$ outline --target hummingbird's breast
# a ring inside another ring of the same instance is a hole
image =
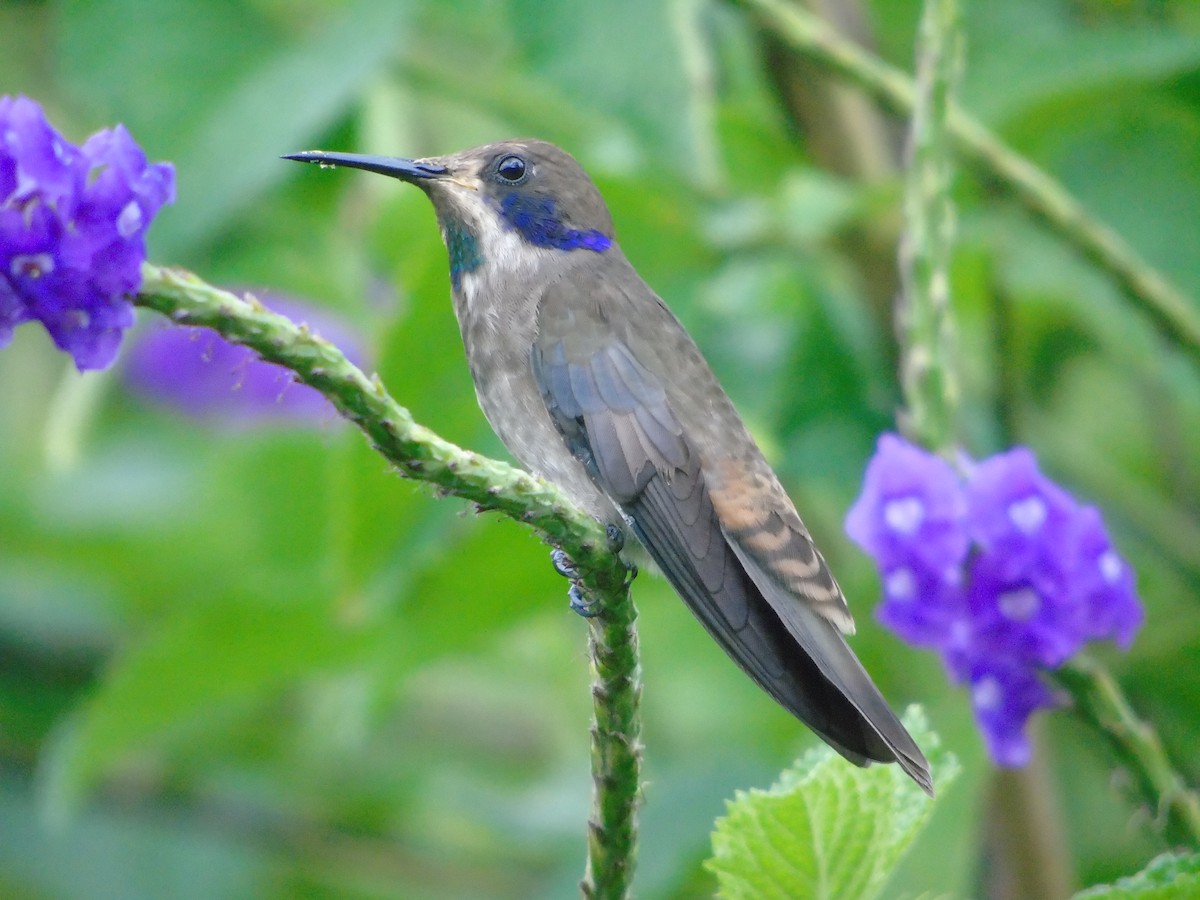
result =
[[[621,517],[612,503],[592,482],[581,463],[573,456],[551,418],[531,366],[531,351],[536,337],[538,305],[546,285],[569,275],[572,264],[571,255],[562,251],[533,248],[512,233],[502,233],[485,248],[483,265],[461,275],[452,296],[479,405],[495,433],[524,468],[559,485],[587,512],[604,522],[621,522]]]

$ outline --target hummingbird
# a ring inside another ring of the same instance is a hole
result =
[[[896,762],[928,794],[933,790],[927,761],[844,639],[855,627],[843,594],[786,492],[687,330],[626,259],[616,239],[612,217],[599,191],[571,154],[541,140],[509,140],[444,156],[413,159],[318,151],[291,154],[283,158],[381,173],[421,188],[432,202],[448,254],[453,303],[480,407],[499,438],[524,467],[556,484],[601,523],[628,527],[712,638],[768,694],[854,765]]]

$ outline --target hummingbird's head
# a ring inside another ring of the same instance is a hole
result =
[[[464,275],[482,266],[516,268],[557,253],[604,253],[614,242],[612,219],[599,192],[575,159],[554,145],[538,140],[516,140],[494,143],[442,157],[408,159],[315,151],[290,155],[285,158],[331,166],[353,167],[392,176],[422,188],[434,205],[450,257],[452,279],[457,290]]]

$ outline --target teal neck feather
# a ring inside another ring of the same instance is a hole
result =
[[[449,256],[451,280],[454,290],[460,290],[462,275],[478,268],[483,262],[476,235],[459,220],[448,216],[442,223],[443,233]]]

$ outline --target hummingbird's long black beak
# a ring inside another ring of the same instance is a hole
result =
[[[356,168],[393,177],[403,181],[415,183],[424,180],[446,175],[449,171],[445,166],[401,158],[319,151],[310,151],[285,155],[280,158],[298,161],[316,163],[323,167],[335,166]]]

